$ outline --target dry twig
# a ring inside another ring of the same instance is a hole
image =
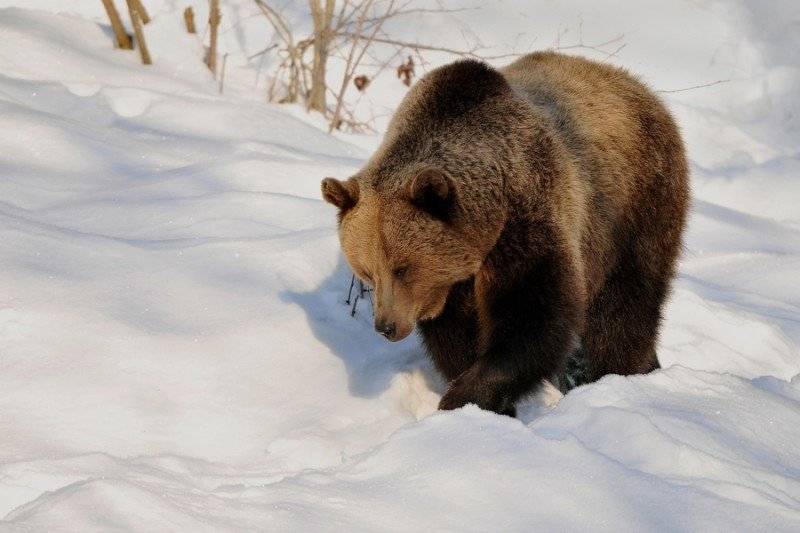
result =
[[[301,86],[305,87],[306,83],[304,78],[307,67],[303,62],[303,56],[307,47],[311,44],[311,40],[307,39],[295,43],[294,35],[288,22],[282,15],[263,0],[254,0],[260,11],[274,29],[278,39],[284,43],[284,51],[287,57],[280,63],[268,92],[268,99],[274,102],[275,94],[275,88],[282,71],[286,70],[288,79],[285,96],[278,101],[282,103],[293,103],[298,101],[301,90]]]
[[[676,93],[683,92],[696,89],[709,87],[721,84],[730,82],[730,79],[723,79],[703,84],[682,88],[669,90],[657,90],[656,93]]]

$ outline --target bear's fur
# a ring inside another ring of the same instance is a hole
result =
[[[577,57],[544,52],[527,55],[499,71],[477,61],[460,61],[430,72],[412,88],[394,116],[381,146],[362,170],[345,182],[326,177],[322,184],[323,198],[339,207],[340,241],[355,274],[374,287],[375,328],[394,341],[407,336],[417,324],[431,358],[450,385],[439,406],[448,410],[473,402],[482,408],[513,415],[515,402],[546,379],[554,379],[563,389],[610,374],[636,374],[659,368],[655,348],[662,306],[675,270],[689,200],[687,164],[679,131],[663,104],[641,83],[621,69]]]

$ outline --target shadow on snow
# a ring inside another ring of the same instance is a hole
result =
[[[285,302],[297,304],[305,311],[311,329],[317,339],[328,347],[333,354],[341,359],[348,373],[349,390],[355,396],[366,398],[377,398],[390,388],[395,375],[420,371],[425,378],[429,388],[441,393],[444,387],[415,335],[396,343],[389,343],[374,331],[370,298],[359,299],[355,307],[355,313],[351,316],[353,301],[358,291],[358,282],[354,287],[351,302],[347,303],[352,274],[340,254],[337,266],[317,288],[308,292],[285,291],[280,296]]]

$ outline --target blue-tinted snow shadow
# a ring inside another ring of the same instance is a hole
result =
[[[429,388],[442,393],[443,385],[415,335],[396,343],[390,343],[378,335],[373,328],[373,318],[370,300],[367,296],[357,302],[355,314],[351,316],[353,300],[358,292],[358,283],[353,289],[350,303],[347,302],[352,275],[341,255],[337,266],[329,276],[316,288],[308,292],[284,291],[280,297],[288,303],[296,304],[304,310],[311,329],[316,338],[330,349],[331,353],[342,360],[348,373],[349,390],[355,396],[366,398],[376,398],[390,387],[393,379],[398,374],[419,370],[425,377]]]

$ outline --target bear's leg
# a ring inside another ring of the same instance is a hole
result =
[[[523,272],[505,273],[489,278],[502,280],[502,284],[480,287],[476,284],[476,304],[480,325],[485,328],[481,333],[485,347],[472,366],[452,381],[439,406],[443,410],[455,409],[472,402],[483,409],[513,416],[515,403],[522,395],[532,392],[562,367],[567,354],[575,348],[585,314],[583,291],[572,262],[564,260],[559,250],[552,250],[550,254],[535,261]]]
[[[599,294],[590,302],[583,345],[588,371],[588,380],[593,381],[609,373],[625,375],[648,372],[659,367],[655,350],[663,305],[675,272],[689,202],[688,169],[678,133],[668,116],[660,111],[640,109],[641,149],[649,156],[643,164],[645,174],[633,181],[640,186],[629,200],[631,211],[628,218],[614,230],[618,245],[616,265],[609,275]]]
[[[469,279],[454,286],[451,290],[444,310],[439,316],[431,320],[422,321],[418,324],[422,339],[428,354],[437,369],[447,381],[452,381],[471,366],[477,358],[477,321],[474,298],[474,279]]]
[[[624,254],[615,270],[609,277],[601,291],[590,304],[587,316],[587,327],[582,343],[582,348],[574,356],[585,358],[584,382],[592,382],[607,374],[631,375],[649,372],[659,367],[655,349],[663,304],[667,295],[672,269],[670,264],[664,273],[658,273],[639,265],[632,254]]]

